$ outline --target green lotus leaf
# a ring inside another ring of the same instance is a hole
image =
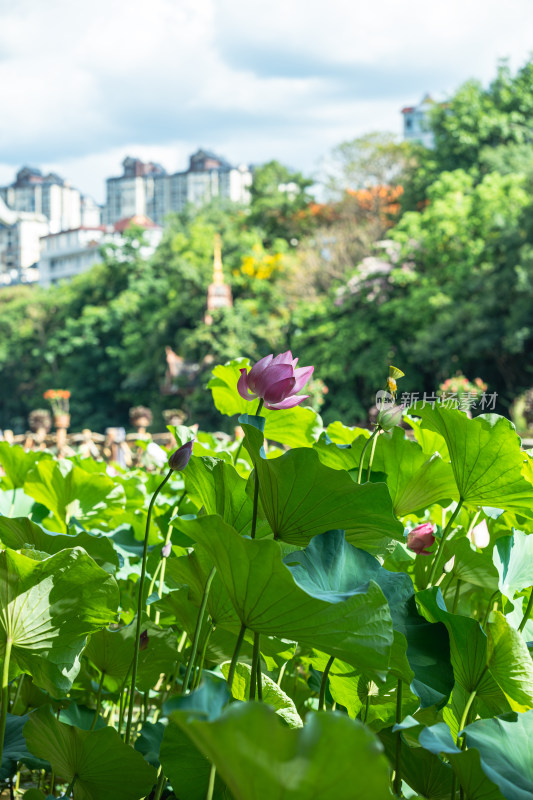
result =
[[[439,723],[424,729],[419,735],[419,741],[423,748],[436,755],[444,754],[451,765],[465,793],[465,797],[469,800],[504,800],[504,797],[511,800],[509,795],[502,795],[497,786],[487,775],[478,750],[470,749],[462,752],[457,746],[452,738],[448,727],[443,723]]]
[[[389,800],[389,766],[377,739],[365,726],[345,716],[332,713],[309,714],[304,727],[291,729],[285,726],[274,711],[258,703],[234,703],[226,708],[221,716],[212,722],[202,721],[189,717],[185,711],[175,712],[172,716],[201,751],[205,753],[214,764],[236,800],[308,800],[312,797],[316,800],[353,800],[355,786],[358,800]]]
[[[359,718],[375,730],[394,724],[396,716],[396,695],[398,683],[398,678],[390,672],[384,683],[377,683],[361,674],[350,665],[335,658],[330,668],[328,677],[331,697],[338,705],[345,707],[351,719]],[[414,713],[420,706],[420,699],[412,693],[406,684],[403,688],[402,713],[407,714]],[[325,654],[314,651],[310,661],[316,669],[323,673],[329,657]]]
[[[83,531],[71,534],[60,534],[47,531],[27,518],[12,518],[0,517],[0,541],[9,548],[16,550],[33,547],[37,550],[52,555],[64,549],[76,547],[81,547],[93,558],[96,563],[109,573],[114,574],[119,565],[118,557],[110,540],[104,536],[93,534]]]
[[[97,729],[107,726],[106,721],[99,715],[94,723],[95,709],[79,705],[72,700],[66,708],[61,708],[59,712],[59,721],[85,730]]]
[[[211,722],[219,718],[230,701],[231,696],[225,680],[213,673],[204,672],[200,686],[189,694],[171,697],[163,706],[163,712],[171,718],[164,734],[160,749],[160,759],[165,773],[169,778],[176,794],[194,800],[205,800],[212,765],[201,748],[197,747],[182,728],[173,722],[175,714],[185,714],[188,718]],[[214,797],[231,799],[229,793],[218,773],[215,779]]]
[[[414,588],[411,578],[407,574],[391,572],[383,568],[374,556],[345,542],[344,531],[330,531],[313,538],[305,549],[285,556],[284,561],[291,571],[296,582],[310,595],[332,601],[345,600],[360,590],[360,586],[373,581],[380,587],[388,602],[395,634],[396,656],[391,663],[391,667],[398,677],[406,681],[404,668],[399,673],[394,669],[396,658],[400,658],[404,652],[408,662],[408,669],[414,672],[413,691],[420,696],[423,705],[442,704],[450,694],[453,684],[453,673],[450,665],[449,642],[448,635],[442,623],[430,624],[418,613],[414,597]]]
[[[142,726],[138,736],[135,742],[134,748],[142,754],[147,762],[158,769],[159,766],[159,753],[165,729],[165,725],[160,722],[153,723],[146,721]]]
[[[453,772],[449,764],[444,763],[440,757],[419,746],[409,746],[402,738],[400,754],[400,769],[403,780],[414,790],[428,800],[450,800],[451,796]],[[379,732],[379,737],[384,745],[391,764],[395,764],[395,756],[397,736],[389,727]],[[403,726],[398,725],[393,729],[396,731]]]
[[[346,472],[326,467],[314,450],[307,448],[294,449],[275,459],[265,459],[262,454],[263,434],[256,426],[261,418],[244,416],[240,420],[246,434],[245,443],[259,477],[259,495],[265,515],[276,538],[294,544],[303,545],[315,535],[331,529],[345,529],[347,541],[374,552],[382,552],[392,537],[403,541],[403,527],[395,517],[388,489],[384,484],[357,485]]]
[[[69,783],[75,778],[73,800],[138,800],[149,793],[157,777],[156,770],[145,761],[142,755],[124,743],[115,729],[108,727],[93,731],[86,731],[58,722],[48,708],[41,708],[31,714],[24,728],[24,737],[31,752],[50,762],[56,774]]]
[[[115,488],[113,480],[103,473],[90,474],[66,460],[58,461],[40,459],[27,474],[24,485],[25,492],[52,511],[65,531],[69,520],[73,516],[79,519],[87,519],[97,514],[104,502]]]
[[[455,578],[479,587],[494,591],[498,590],[498,571],[494,565],[490,546],[478,551],[466,537],[455,537],[445,544],[444,557],[446,561],[455,556],[452,573]]]
[[[491,612],[487,627],[487,637],[488,641],[487,658],[491,674],[504,693],[513,711],[524,712],[533,709],[533,663],[527,646],[520,633],[510,626],[501,612]]]
[[[164,713],[168,716],[177,710],[186,711],[188,715],[198,719],[211,721],[217,719],[231,699],[230,693],[225,680],[218,675],[206,672],[203,676],[200,686],[190,693],[170,698],[164,705]]]
[[[442,459],[438,453],[433,453],[428,457],[419,444],[406,438],[405,431],[397,426],[389,433],[383,433],[377,438],[372,467],[374,473],[385,474],[395,514],[402,516],[428,507],[437,502],[448,504],[451,499],[458,499],[458,493],[450,463]],[[325,446],[323,438],[315,447],[323,463],[338,469],[355,469],[359,467],[362,451],[368,437],[363,434],[354,440],[349,448],[339,445]],[[363,473],[365,477],[369,456],[367,449]]]
[[[292,699],[267,675],[263,674],[261,679],[262,683],[262,702],[273,708],[280,717],[291,728],[304,726],[302,720]],[[251,666],[243,663],[237,663],[232,686],[232,694],[234,699],[242,701],[248,700],[250,692]],[[223,673],[227,679],[229,672],[230,662],[226,662],[220,666]]]
[[[106,676],[104,683],[114,689],[120,687],[130,671],[133,657],[136,623],[135,618],[130,624],[113,631],[105,628],[92,635],[84,651],[84,655]],[[148,634],[147,647],[139,652],[136,683],[137,689],[142,692],[149,691],[156,683],[162,673],[172,672],[178,657],[176,634],[170,630],[164,630],[153,622],[143,613],[141,631]]]
[[[27,474],[39,460],[52,460],[52,455],[38,451],[30,451],[26,452],[22,446],[16,445],[12,445],[5,441],[0,443],[0,463],[5,473],[1,480],[1,488],[5,490],[19,489],[23,487]]]
[[[68,691],[79,669],[79,658],[85,644],[87,635],[96,631],[114,620],[118,603],[118,588],[113,577],[100,568],[81,548],[73,548],[38,561],[9,549],[0,553],[0,660],[4,660],[7,638],[12,641],[11,662],[13,675],[20,671],[30,673],[37,685],[57,697]]]
[[[506,800],[529,800],[533,795],[533,762],[531,758],[531,744],[533,737],[533,710],[521,714],[511,713],[493,719],[479,720],[466,727],[465,732],[467,746],[479,752],[483,772],[497,786]]]
[[[182,521],[181,526],[185,533],[204,548],[214,563],[242,624],[258,633],[277,636],[315,647],[360,667],[370,674],[380,677],[386,673],[393,638],[392,625],[388,604],[382,591],[374,581],[365,584],[345,600],[325,600],[312,595],[299,586],[287,566],[283,563],[279,544],[271,540],[252,540],[241,536],[216,516],[204,516],[195,520]]]
[[[438,404],[433,407],[418,404],[412,407],[411,411],[422,418],[422,426],[441,434],[448,446],[455,479],[460,497],[470,504],[516,510],[529,517],[533,516],[533,485],[525,478],[526,459],[521,450],[521,442],[511,422],[506,418],[493,414],[486,414],[470,419],[465,413],[458,410],[445,408]]]
[[[456,681],[464,691],[463,699],[465,704],[470,693],[476,689],[475,710],[480,701],[490,706],[499,705],[501,698],[501,690],[498,685],[502,675],[496,659],[493,676],[487,645],[487,637],[476,620],[448,612],[439,589],[434,588],[417,593],[416,599],[419,606],[426,617],[433,621],[440,621],[445,624],[449,634],[451,650],[451,661]],[[520,695],[520,686],[516,682],[513,689]],[[494,651],[491,651],[491,659],[494,659]],[[463,707],[457,713],[462,714]]]
[[[533,585],[533,535],[528,535],[520,531],[515,530],[511,536],[504,536],[496,540],[493,555],[493,560],[499,576],[498,587],[502,594],[512,600],[516,593]]]
[[[418,443],[408,440],[403,429],[395,427],[390,435],[382,434],[378,439],[377,449],[381,447],[383,452],[383,470],[387,476],[387,483],[393,502],[394,511],[399,517],[428,507],[435,503],[458,499],[458,494],[450,464],[442,459],[437,452],[428,458]]]
[[[49,770],[50,766],[46,760],[36,758],[28,749],[22,731],[24,726],[28,720],[28,715],[21,716],[17,716],[7,713],[6,719],[4,743],[0,771],[0,781],[4,781],[13,776],[17,771],[19,762],[24,764],[31,769],[44,769]]]
[[[203,506],[207,514],[218,514],[238,531],[244,534],[250,534],[253,509],[253,502],[251,492],[247,491],[247,480],[241,477],[232,465],[216,459],[203,457],[192,457],[184,474],[186,490],[191,498],[201,507]],[[262,530],[269,532],[268,524],[259,518],[258,523],[257,535],[261,536]]]

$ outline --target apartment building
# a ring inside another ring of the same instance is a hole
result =
[[[137,215],[121,220],[114,225],[85,226],[72,230],[45,235],[41,240],[42,250],[38,266],[39,272],[39,283],[45,287],[73,277],[86,271],[96,264],[102,262],[100,248],[107,243],[119,245],[124,242],[123,233],[131,223],[144,228],[144,237],[146,244],[140,251],[141,257],[148,258],[153,254],[162,237],[162,229],[144,216]]]
[[[435,106],[435,102],[428,93],[426,94],[418,105],[414,106],[404,107],[401,111],[403,119],[403,131],[404,139],[419,142],[428,148],[434,147],[434,138],[433,133],[429,127],[429,118],[431,110]]]
[[[123,217],[135,214],[146,215],[159,225],[163,225],[165,218],[169,213],[182,211],[189,203],[198,206],[218,197],[240,203],[250,202],[251,171],[245,166],[236,167],[210,151],[200,149],[190,157],[189,166],[186,171],[169,174],[160,165],[128,157],[122,163],[124,175],[107,179],[106,222],[112,224]]]

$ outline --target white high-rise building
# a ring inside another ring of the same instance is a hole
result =
[[[146,215],[161,226],[169,213],[182,211],[188,204],[199,206],[217,197],[239,203],[249,203],[252,174],[246,166],[234,167],[222,158],[209,151],[199,150],[190,157],[189,169],[170,175],[158,164],[148,163],[129,157],[123,161],[124,175],[107,179],[107,197],[105,217],[107,223],[112,224],[123,218],[136,214]]]
[[[144,228],[143,235],[146,244],[139,251],[140,258],[148,258],[152,255],[162,238],[162,228],[144,216],[137,215],[113,225],[86,226],[71,230],[45,235],[41,240],[41,254],[39,264],[39,283],[46,287],[64,280],[68,280],[88,270],[94,265],[102,262],[101,247],[107,244],[120,245],[124,243],[124,231],[132,224]]]
[[[48,219],[51,233],[79,227],[81,223],[81,199],[80,192],[72,187],[56,174],[52,173],[45,175],[38,169],[23,167],[17,174],[14,184],[0,188],[0,195],[10,209],[19,212],[43,214]]]
[[[435,106],[435,102],[428,93],[426,94],[418,105],[409,107],[404,107],[401,112],[403,117],[403,129],[404,139],[419,142],[426,147],[431,149],[434,145],[434,137],[429,125],[429,118],[431,110]]]
[[[45,236],[49,230],[49,223],[44,215],[27,211],[16,211],[10,210],[0,196],[0,285],[22,282],[34,282],[37,278],[37,266],[40,256],[40,237]]]

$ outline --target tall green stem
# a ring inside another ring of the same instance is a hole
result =
[[[461,497],[456,508],[449,520],[443,532],[430,572],[428,583],[426,588],[430,588],[433,584],[437,567],[439,563],[443,548],[452,526],[462,507],[463,501]]]
[[[491,609],[492,611],[494,600],[499,595],[499,590],[496,590],[491,596],[488,603],[481,626],[484,630],[486,626]]]
[[[234,675],[239,654],[246,629],[244,622],[241,626],[233,654],[231,662],[227,680],[229,690],[231,693]]]
[[[488,666],[485,666],[480,675],[467,700],[459,725],[458,732],[460,733],[465,727],[467,723],[468,717],[470,711],[478,690],[484,677],[486,672],[487,672]],[[466,738],[463,741],[463,750],[466,743]]]
[[[460,594],[460,591],[462,583],[461,579],[457,579],[457,581],[452,610],[452,614],[455,614],[456,612],[457,607]]]
[[[135,641],[132,665],[131,690],[130,694],[125,739],[126,744],[130,744],[131,733],[135,696],[135,686],[137,670],[140,638],[142,621],[143,599],[143,589],[145,580],[149,532],[151,519],[152,510],[156,499],[159,493],[171,477],[173,471],[171,468],[154,493],[149,504],[144,540],[142,557],[141,574],[139,582]]]
[[[318,710],[321,711],[326,711],[326,706],[325,699],[329,673],[331,667],[336,656],[331,656],[328,661],[322,675],[321,683],[320,688]]]
[[[101,705],[101,701],[103,685],[104,680],[106,672],[102,671],[98,689],[97,699],[96,703],[96,707],[93,720],[91,724],[90,731],[94,730],[100,711]]]
[[[148,603],[148,600],[151,596],[154,590],[156,581],[162,568],[162,565],[166,559],[162,558],[159,562],[154,572],[154,574],[150,583],[147,595],[146,613],[150,618],[151,610],[151,604]]]
[[[401,796],[401,787],[402,783],[400,763],[401,757],[401,735],[400,731],[396,731],[395,762],[395,766],[394,785],[393,789],[395,794],[399,797]],[[403,684],[401,679],[398,679],[396,705],[396,724],[400,724],[402,717],[402,692]]]
[[[214,790],[216,774],[216,766],[213,764],[211,764],[208,786],[205,800],[212,800],[214,794]]]
[[[200,607],[196,623],[191,650],[182,687],[182,694],[185,694],[188,688],[190,676],[196,657],[199,640],[210,589],[213,580],[216,573],[216,567],[213,567],[210,572],[206,581],[204,588]]]
[[[2,678],[1,699],[0,726],[0,763],[1,763],[3,751],[7,713],[7,709],[9,701],[9,670],[12,647],[13,641],[9,636],[6,640]]]
[[[244,440],[244,438],[242,438],[234,455],[233,462],[234,467],[236,465],[243,446]]]
[[[159,770],[157,783],[155,789],[153,800],[160,800],[162,794],[167,780],[163,772],[162,766]]]
[[[376,446],[378,439],[378,434],[373,439],[369,460],[368,468],[367,469],[366,482],[369,482],[371,475],[373,461],[375,453]],[[379,434],[379,430],[377,427],[376,429]]]
[[[208,643],[211,635],[216,626],[210,625],[205,638],[198,667],[198,671],[196,676],[193,682],[193,689],[197,688],[200,682],[206,654]]]
[[[75,774],[74,774],[73,778],[66,791],[65,792],[65,797],[69,798],[71,795],[75,784],[78,777],[77,773]]]
[[[254,701],[257,687],[257,694],[258,700],[262,700],[262,684],[261,677],[260,654],[260,634],[256,632],[254,634],[253,651],[249,693],[249,699]]]
[[[255,539],[257,520],[258,507],[259,487],[259,480],[257,468],[254,471],[255,478],[254,479],[254,487],[253,510],[251,532],[251,538]],[[260,399],[258,406],[256,410],[256,416],[260,415],[263,405],[263,399]]]
[[[522,632],[531,614],[533,606],[533,588],[532,588],[528,603],[525,612],[518,628],[518,632]]]
[[[160,562],[161,566],[159,580],[159,589],[158,593],[160,598],[162,598],[164,593],[164,584],[166,569],[167,557],[163,557]],[[172,529],[172,525],[170,525],[168,529],[167,534],[165,541],[164,546],[166,546],[170,543],[171,539]],[[159,624],[161,610],[157,609],[155,613],[155,619],[154,617],[155,624]],[[180,501],[180,506],[185,494],[185,492]]]
[[[374,440],[377,435],[379,429],[376,427],[369,438],[366,441],[361,452],[357,483],[361,484],[363,468],[364,464],[364,459],[366,452],[367,448],[372,444]]]

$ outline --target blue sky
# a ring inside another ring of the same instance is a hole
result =
[[[169,170],[184,169],[188,156],[199,146],[210,147],[235,163],[259,163],[274,158],[306,172],[318,172],[322,158],[338,143],[373,130],[401,131],[400,107],[417,102],[426,91],[442,98],[471,76],[487,82],[493,77],[498,58],[509,58],[514,69],[533,53],[533,8],[530,0],[381,0],[362,3],[356,0],[123,0],[92,0],[84,3],[67,0],[0,0],[0,185],[11,182],[18,167],[25,164],[58,171],[73,184],[103,201],[105,176],[120,173],[120,162],[126,154],[159,161]]]

